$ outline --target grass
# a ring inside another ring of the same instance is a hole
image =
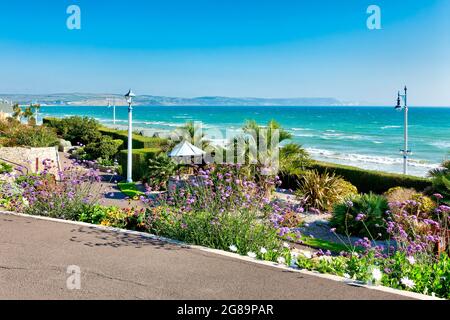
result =
[[[128,196],[128,197],[133,198],[141,196],[146,194],[144,192],[140,191],[134,182],[130,183],[125,182],[121,182],[117,184],[121,192]]]
[[[332,252],[338,253],[342,251],[348,252],[350,247],[340,243],[336,243],[320,239],[309,237],[304,235],[301,239],[305,245],[315,248],[325,250],[329,250]]]

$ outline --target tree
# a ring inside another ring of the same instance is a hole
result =
[[[443,195],[446,202],[450,202],[450,161],[444,161],[440,168],[433,169],[429,173],[429,175],[432,179],[433,187],[434,191]]]
[[[13,105],[13,112],[12,116],[13,118],[18,120],[19,121],[21,120],[23,113],[23,111],[19,104],[18,105],[17,103]]]

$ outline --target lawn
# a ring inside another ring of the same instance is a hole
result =
[[[139,190],[135,183],[133,182],[129,183],[125,182],[121,182],[117,184],[121,192],[128,196],[128,197],[133,198],[145,195],[145,193]]]

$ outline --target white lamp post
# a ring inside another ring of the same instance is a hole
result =
[[[405,86],[403,95],[398,92],[397,104],[395,108],[397,110],[404,110],[404,149],[400,150],[403,155],[403,174],[407,175],[408,171],[408,156],[411,152],[412,151],[408,149],[408,116],[407,95],[407,87]],[[403,99],[404,104],[402,107],[401,103],[401,100]]]
[[[131,88],[128,93],[125,96],[127,102],[129,106],[128,109],[128,144],[127,165],[127,182],[130,183],[133,181],[132,178],[132,100],[135,95],[132,91]]]

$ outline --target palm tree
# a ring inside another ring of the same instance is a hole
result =
[[[206,149],[210,145],[210,141],[205,138],[206,135],[200,126],[196,125],[196,122],[190,121],[179,127],[174,131],[180,141],[185,140],[195,145],[196,145],[202,149]],[[201,144],[198,146],[199,142]]]
[[[280,173],[283,175],[290,175],[295,174],[297,175],[305,171],[312,161],[308,153],[301,145],[294,143],[290,143],[283,146],[280,150],[280,155],[279,159],[280,163]]]
[[[266,126],[260,126],[254,121],[247,121],[242,129],[245,135],[236,138],[234,141],[233,146],[234,147],[240,143],[245,143],[245,147],[238,156],[244,157],[246,164],[253,164],[261,170],[268,170],[275,174],[274,169],[278,169],[279,161],[280,144],[284,141],[292,138],[292,134],[282,128],[280,124],[273,120],[270,120]]]
[[[149,164],[147,168],[147,173],[144,178],[144,181],[148,182],[149,186],[160,188],[167,189],[167,182],[171,176],[176,172],[177,166],[170,157],[168,157],[165,153],[161,153],[154,158],[149,159]]]
[[[28,120],[28,124],[33,124],[33,122],[35,123],[34,113],[32,109],[32,105],[30,105],[30,106],[26,108],[22,115],[22,117],[23,117]]]
[[[20,121],[23,114],[23,111],[19,104],[17,104],[17,103],[13,105],[13,112],[12,116],[13,118],[18,120]]]
[[[432,178],[433,188],[435,191],[443,195],[446,201],[450,201],[450,160],[443,162],[440,168],[437,168],[430,171],[428,175]]]

